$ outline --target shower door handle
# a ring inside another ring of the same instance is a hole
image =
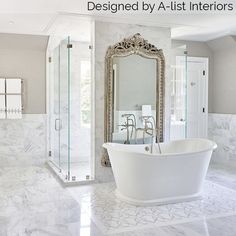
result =
[[[58,131],[61,129],[61,123],[60,119],[55,119],[55,130]]]

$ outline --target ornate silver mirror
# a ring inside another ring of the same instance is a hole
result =
[[[158,49],[140,36],[140,33],[135,35],[109,47],[106,54],[105,76],[105,119],[104,142],[115,142],[129,144],[137,144],[150,142],[150,140],[163,141],[164,98],[165,59],[162,50]],[[102,166],[110,166],[109,156],[104,148],[102,159]]]

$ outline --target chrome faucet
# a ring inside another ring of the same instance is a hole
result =
[[[134,114],[123,114],[122,117],[125,118],[126,118],[126,120],[124,124],[118,126],[124,127],[120,130],[122,131],[123,130],[127,130],[127,137],[124,143],[125,144],[130,144],[130,140],[132,137],[134,130],[136,131],[136,119]],[[130,135],[130,131],[129,129],[131,126],[131,133]]]
[[[158,137],[158,129],[156,127],[155,122],[155,118],[152,116],[143,116],[142,119],[144,120],[143,137],[143,143],[145,143],[145,134],[149,135],[151,138],[150,149],[150,153],[153,153],[153,147],[156,142],[158,145],[159,152],[161,155],[161,150]]]
[[[136,129],[135,140],[136,144],[137,142],[137,135],[138,131],[142,131],[143,133],[143,144],[145,144],[145,134],[147,134],[151,136],[153,136],[154,131],[155,127],[155,122],[154,117],[150,116],[142,116],[141,118],[143,122],[144,120],[144,127],[140,128],[138,128]],[[151,118],[153,121],[153,122],[150,120]]]

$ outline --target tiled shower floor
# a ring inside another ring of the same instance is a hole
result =
[[[41,236],[48,235],[53,236],[57,235],[70,236],[100,236],[104,235],[121,236],[139,236],[143,235],[150,236],[236,236],[236,172],[214,167],[210,168],[205,185],[205,195],[204,200],[187,203],[175,204],[165,206],[153,207],[135,207],[119,201],[114,195],[115,183],[100,184],[87,186],[69,187],[65,188],[54,178],[49,170],[45,166],[23,167],[0,168],[0,236],[32,236],[36,235]]]

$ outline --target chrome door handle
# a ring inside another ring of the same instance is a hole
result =
[[[58,131],[61,129],[61,124],[60,119],[55,119],[55,130]]]

